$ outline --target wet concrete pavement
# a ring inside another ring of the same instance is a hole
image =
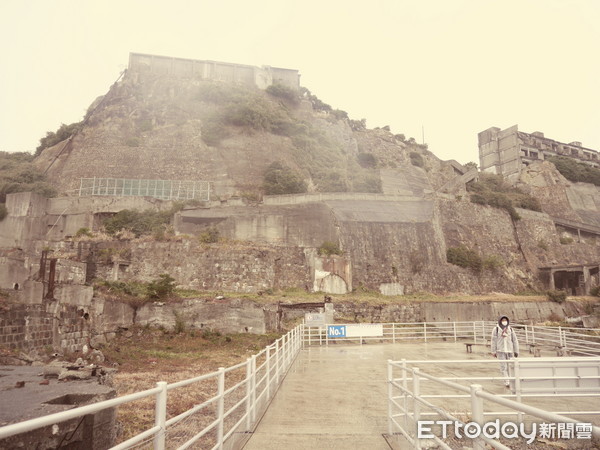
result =
[[[242,448],[246,450],[291,449],[387,449],[392,448],[385,436],[388,432],[387,413],[387,360],[468,360],[476,363],[419,364],[421,371],[437,376],[452,377],[500,377],[497,360],[493,359],[485,345],[473,346],[473,353],[466,353],[465,343],[443,342],[420,343],[349,345],[338,344],[327,347],[310,347],[301,351],[269,407],[251,436]],[[455,381],[466,386],[475,383],[481,383],[486,390],[497,394],[512,395],[499,378],[491,381]],[[469,408],[463,403],[469,399],[437,399],[446,407],[465,411]],[[535,403],[556,410],[564,407],[564,399],[557,398]],[[453,391],[424,383],[423,393],[446,394]],[[587,409],[597,409],[597,398],[588,400]],[[397,441],[393,448],[398,448]]]

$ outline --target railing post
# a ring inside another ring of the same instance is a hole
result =
[[[252,422],[252,362],[252,358],[247,358],[246,363],[246,425],[247,431],[250,431]]]
[[[217,415],[218,419],[217,436],[217,445],[219,449],[223,450],[224,422],[224,402],[225,380],[225,370],[222,366],[218,370],[218,394]]]
[[[420,412],[421,406],[418,400],[420,396],[420,389],[419,368],[413,368],[412,372],[413,376],[413,411],[414,433],[414,441],[415,449],[421,449],[420,443],[418,437],[418,423],[420,420]]]
[[[392,436],[393,432],[393,422],[392,418],[393,414],[393,404],[392,400],[393,396],[393,371],[392,360],[388,359],[387,364],[387,369],[388,391],[388,435]]]
[[[563,347],[562,338],[562,328],[560,325],[558,328],[558,336],[559,346]]]
[[[408,421],[407,398],[407,381],[406,370],[407,368],[406,359],[402,359],[401,361],[402,367],[402,379],[403,377],[402,384],[404,389],[403,393],[404,401],[404,409],[403,413],[404,417],[404,429],[407,430],[408,428]]]
[[[267,374],[266,381],[267,395],[267,399],[270,399],[271,381],[271,358],[270,353],[271,347],[267,345],[266,352],[266,370]]]
[[[424,331],[424,342],[427,343],[427,323],[425,322],[423,323]]]
[[[518,360],[514,358],[513,362],[514,382],[514,386],[516,397],[516,402],[521,402],[522,398],[521,397],[521,390],[520,369],[520,365]],[[523,419],[523,413],[519,411],[518,414],[518,422],[521,423]]]
[[[525,325],[525,336],[526,344],[529,344],[529,331],[528,333],[529,326],[527,325]]]
[[[396,340],[395,339],[395,323],[392,323],[392,340],[395,345]]]
[[[456,344],[457,340],[456,323],[457,322],[453,322],[453,327],[454,341]]]
[[[280,351],[281,347],[280,343],[280,339],[276,341],[275,357],[276,381],[276,386],[280,385],[279,384],[280,376],[280,361],[281,353]]]
[[[482,385],[474,384],[470,386],[471,396],[471,400],[472,420],[481,426],[483,426],[484,422],[483,405],[483,399],[478,397],[477,393],[482,390]],[[479,436],[473,440],[473,450],[485,450],[485,443]]]
[[[162,389],[156,396],[155,415],[155,426],[161,427],[154,438],[154,450],[164,450],[165,448],[166,417],[167,397],[167,382],[159,381],[156,386]]]
[[[252,401],[252,423],[256,423],[256,355],[251,356],[251,365],[252,381],[251,385]]]

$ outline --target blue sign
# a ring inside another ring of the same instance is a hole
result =
[[[345,325],[337,326],[333,325],[329,325],[327,330],[329,339],[330,338],[339,338],[346,337],[346,327]]]

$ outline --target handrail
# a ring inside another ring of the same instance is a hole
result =
[[[154,437],[154,449],[164,450],[165,435],[169,429],[195,413],[213,404],[217,405],[218,414],[215,419],[180,447],[185,449],[196,442],[213,429],[217,428],[217,438],[214,448],[222,449],[225,441],[231,437],[245,421],[247,431],[256,424],[257,410],[266,408],[268,401],[275,393],[284,376],[302,347],[303,325],[299,325],[252,357],[241,363],[193,378],[169,384],[160,381],[155,388],[45,416],[6,426],[0,428],[0,439],[6,438],[43,427],[86,415],[151,396],[156,396],[155,425],[113,448],[124,449]],[[217,393],[209,399],[166,421],[167,407],[167,392],[209,379],[218,380]],[[225,375],[245,368],[245,378],[225,389]],[[224,398],[234,395],[246,386],[244,395],[234,398],[233,406],[224,408]],[[230,417],[235,413],[236,422],[224,430],[225,418]],[[265,356],[265,362],[257,367],[256,360],[257,356]],[[243,412],[236,412],[241,408],[245,408]]]
[[[534,393],[530,395],[521,394],[520,382],[531,380],[584,380],[600,380],[600,375],[572,376],[521,376],[517,369],[514,376],[508,377],[514,382],[515,400],[506,395],[500,395],[485,391],[480,384],[458,384],[454,380],[478,381],[483,380],[497,380],[505,377],[485,377],[481,376],[467,377],[456,376],[450,377],[441,377],[421,371],[417,365],[429,364],[438,369],[440,364],[497,364],[496,360],[408,360],[396,361],[388,360],[388,431],[390,435],[400,433],[416,448],[420,448],[419,436],[407,426],[415,426],[425,416],[437,415],[465,425],[462,421],[457,419],[443,406],[437,405],[426,399],[466,399],[471,398],[470,409],[464,410],[465,405],[458,407],[460,412],[470,417],[472,421],[483,427],[484,416],[517,415],[521,424],[521,414],[527,414],[536,418],[557,423],[583,424],[581,420],[574,419],[564,414],[600,414],[600,411],[582,411],[554,412],[521,403],[521,397],[542,397],[550,394]],[[557,358],[539,360],[545,363],[563,365],[563,363],[589,363],[600,368],[600,358]],[[421,388],[422,380],[458,391],[463,394],[424,394]],[[482,403],[478,403],[477,398],[509,408],[512,412],[484,411]],[[483,435],[476,437],[475,448],[484,448],[476,442],[478,438],[497,448],[507,448]],[[589,432],[596,437],[600,436],[600,427],[585,422]],[[585,392],[577,394],[571,392],[568,397],[597,397],[598,395]],[[442,441],[436,436],[427,436],[443,446]],[[394,369],[401,370],[401,378],[394,377]],[[508,360],[507,363],[517,365],[519,360]],[[419,405],[428,408],[431,412],[422,411]],[[592,385],[591,389],[600,391],[600,387]],[[553,398],[562,394],[552,394]],[[583,386],[584,391],[591,388]],[[530,363],[537,360],[525,360]],[[407,409],[412,405],[413,411]],[[395,396],[394,390],[400,394]]]

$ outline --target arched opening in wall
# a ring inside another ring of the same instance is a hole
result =
[[[317,290],[325,293],[338,294],[344,294],[348,293],[348,287],[346,281],[338,275],[329,273],[329,274],[322,278],[318,280],[316,280]]]

